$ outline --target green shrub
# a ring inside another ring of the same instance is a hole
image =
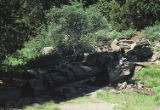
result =
[[[54,40],[55,43],[56,41],[56,46],[59,47],[65,47],[65,51],[68,47],[69,50],[74,50],[78,52],[87,51],[88,51],[88,48],[93,48],[94,46],[92,45],[97,44],[92,41],[94,40],[88,40],[95,37],[91,37],[94,36],[95,32],[96,32],[102,29],[106,29],[107,27],[107,23],[106,19],[102,16],[98,9],[94,6],[84,9],[83,6],[83,4],[78,2],[72,2],[72,5],[64,5],[60,8],[54,7],[46,14],[48,19],[48,30],[51,34],[51,36]],[[90,44],[93,43],[94,43],[94,44]],[[84,47],[85,45],[85,49]]]
[[[154,25],[156,26],[151,27],[153,26],[147,27],[143,30],[144,35],[141,37],[146,38],[153,41],[154,40],[160,40],[160,25]]]

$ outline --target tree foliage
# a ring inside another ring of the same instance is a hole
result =
[[[11,0],[13,1],[7,0],[1,0],[0,3],[0,24],[1,22],[0,29],[0,34],[1,32],[0,41],[0,58],[2,59],[6,57],[7,57],[7,55],[13,52],[18,48],[21,48],[23,45],[24,41],[27,41],[29,36],[29,35],[33,35],[35,30],[36,30],[36,26],[37,28],[43,20],[43,10],[42,12],[43,7],[42,7],[41,3],[36,0],[33,0],[32,2],[25,0]]]
[[[160,1],[158,0],[100,0],[98,4],[98,6],[101,10],[102,13],[107,17],[111,24],[112,24],[113,28],[115,28],[120,31],[126,29],[130,28],[139,29],[143,29],[145,26],[154,25],[156,21],[158,21],[160,18]]]

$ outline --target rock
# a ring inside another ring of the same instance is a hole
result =
[[[121,48],[117,45],[118,43],[117,39],[116,39],[111,43],[111,47],[112,51],[120,51]]]
[[[54,48],[51,46],[49,47],[45,47],[39,52],[43,55],[48,55],[53,53],[54,52]]]
[[[102,52],[102,49],[101,48],[97,48],[96,51],[97,52]]]
[[[160,62],[158,59],[157,61],[154,62],[157,64],[159,64]]]
[[[140,89],[144,88],[144,83],[138,83],[137,88]]]
[[[128,84],[130,85],[127,85],[126,89],[132,89],[132,85]]]
[[[119,90],[120,89],[123,90],[121,89],[126,89],[127,87],[127,82],[122,82],[124,83],[118,83]]]

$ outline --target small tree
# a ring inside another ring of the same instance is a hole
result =
[[[48,23],[48,30],[51,34],[51,36],[54,40],[56,45],[62,47],[64,44],[66,47],[70,47],[67,49],[73,50],[71,49],[78,51],[87,49],[88,48],[84,48],[83,49],[84,43],[83,45],[84,41],[87,42],[88,42],[88,44],[86,43],[88,46],[90,45],[88,40],[84,40],[84,38],[88,37],[92,34],[101,29],[103,29],[107,27],[107,23],[106,19],[102,16],[98,9],[94,6],[84,9],[83,6],[84,5],[80,2],[72,2],[72,5],[64,5],[60,8],[55,7],[51,8],[46,15],[47,15]],[[82,38],[83,40],[83,42],[82,43]]]

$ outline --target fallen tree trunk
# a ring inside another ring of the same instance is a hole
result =
[[[44,92],[49,89],[53,89],[57,87],[61,86],[65,84],[77,81],[88,79],[92,77],[102,76],[103,80],[104,80],[109,83],[116,83],[120,81],[124,81],[129,80],[131,79],[135,72],[135,65],[146,66],[152,63],[150,62],[145,62],[150,58],[151,58],[153,54],[151,48],[147,47],[144,46],[149,44],[148,40],[137,44],[133,49],[126,53],[124,51],[118,50],[120,51],[108,52],[104,52],[88,53],[84,54],[84,58],[82,62],[75,62],[64,65],[59,66],[55,66],[55,67],[49,70],[44,71],[46,72],[41,71],[29,72],[28,70],[28,74],[30,74],[35,75],[33,79],[29,80],[24,84],[21,86],[24,90],[24,92],[29,91],[33,91],[33,94],[37,95]]]

